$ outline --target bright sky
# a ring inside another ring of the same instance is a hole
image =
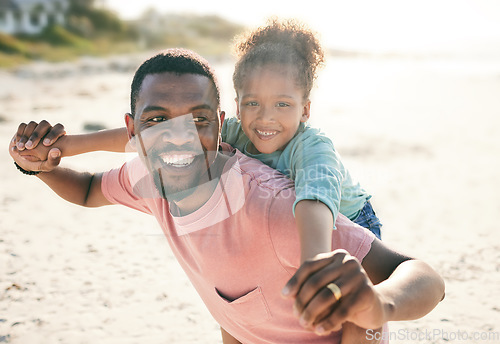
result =
[[[123,18],[131,19],[139,16],[145,9],[154,7],[161,13],[173,12],[180,13],[215,14],[232,21],[252,27],[264,24],[267,17],[274,15],[284,18],[294,17],[303,21],[321,34],[321,39],[326,46],[337,48],[348,48],[378,50],[417,50],[484,50],[500,52],[500,0],[335,0],[312,0],[286,1],[252,0],[246,4],[242,0],[223,1],[191,0],[185,1],[151,0],[130,1],[116,0],[103,0],[106,4]]]

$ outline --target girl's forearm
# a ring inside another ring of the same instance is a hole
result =
[[[320,253],[331,252],[331,245],[333,225],[333,216],[329,208],[322,202],[314,200],[301,200],[296,204],[295,211],[295,218],[299,234],[301,246],[301,263],[308,259],[310,259]]]
[[[124,152],[128,141],[128,137],[126,127],[122,128],[105,130],[87,134],[69,135],[61,138],[53,144],[53,147],[58,147],[61,151],[63,156],[70,156],[97,151]]]

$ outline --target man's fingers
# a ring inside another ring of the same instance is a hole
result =
[[[360,280],[359,278],[355,278],[348,283],[351,287],[351,291],[347,293],[347,295],[343,296],[338,305],[327,317],[319,321],[315,326],[315,331],[320,334],[323,334],[339,330],[345,321],[349,321],[357,324],[362,327],[369,328],[375,328],[380,326],[380,324],[376,324],[372,321],[359,323],[356,314],[370,309],[374,303],[374,294],[369,282],[366,280]]]
[[[21,123],[18,127],[18,128],[14,137],[16,143],[20,140],[21,136],[22,136],[27,125],[26,123]]]
[[[25,148],[27,149],[31,149],[36,147],[39,143],[42,138],[51,130],[51,126],[47,121],[43,120],[37,125],[36,125],[32,132],[29,132],[31,122],[25,130],[24,136],[28,136],[28,140],[25,144]]]
[[[32,121],[28,124],[22,123],[20,124],[16,133],[15,139],[18,150],[31,149],[36,148],[42,139],[45,146],[50,146],[60,137],[66,134],[65,130],[63,125],[58,123],[53,128],[50,123],[44,120],[39,123]]]
[[[36,123],[34,122],[30,122],[29,124],[21,123],[18,128],[16,136],[16,142],[17,148],[22,151],[25,147],[25,143],[28,141],[28,137],[24,134],[27,130],[31,133],[32,130],[36,127]],[[29,129],[26,128],[30,127],[29,128]]]
[[[325,271],[328,268],[322,269],[327,279],[321,282],[324,286],[318,289],[317,286],[304,284],[303,289],[311,289],[317,292],[311,297],[306,299],[308,304],[305,304],[301,314],[301,324],[308,328],[321,321],[324,317],[337,309],[348,297],[351,293],[355,292],[358,287],[364,283],[365,276],[360,272],[357,260],[350,258],[343,263],[341,267],[337,267],[330,272]],[[333,282],[340,290],[340,298],[327,286]],[[302,302],[301,298],[304,291],[301,290],[297,298],[298,303]],[[340,320],[343,321],[342,317]]]
[[[297,312],[301,314],[301,318],[305,316],[303,313],[310,303],[318,297],[323,302],[331,299],[332,294],[331,290],[326,288],[328,284],[337,280],[342,275],[342,261],[339,259],[326,266],[322,269],[311,275],[307,279],[303,284],[296,296],[294,306]],[[312,315],[317,315],[314,311]]]
[[[58,139],[66,134],[66,132],[63,125],[59,123],[53,127],[45,137],[43,141],[44,146],[49,146],[53,144]]]
[[[314,274],[318,271],[322,269],[336,260],[342,260],[345,255],[348,254],[345,250],[337,250],[335,251],[320,255],[318,259],[312,260],[307,261],[303,263],[292,277],[285,286],[282,291],[283,296],[290,297],[296,297],[305,282]]]

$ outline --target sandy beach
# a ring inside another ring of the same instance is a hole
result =
[[[500,213],[500,96],[500,63],[498,59],[472,59],[453,57],[396,57],[360,56],[351,58],[330,57],[312,96],[312,125],[321,127],[331,137],[352,173],[373,196],[373,205],[383,223],[383,240],[389,245],[428,261],[446,280],[446,299],[423,319],[390,324],[391,343],[500,343],[500,233],[495,216]],[[91,209],[79,208],[60,199],[35,177],[23,175],[16,170],[7,151],[8,144],[20,122],[45,119],[64,124],[68,133],[81,133],[88,124],[110,128],[124,125],[123,114],[129,110],[129,89],[134,70],[145,56],[128,56],[99,60],[84,59],[70,64],[33,64],[14,71],[0,71],[0,159],[2,174],[0,188],[0,343],[62,343],[66,344],[101,343],[221,343],[219,329],[176,262],[154,218],[120,206]],[[127,158],[123,154],[95,153],[64,160],[62,165],[98,171],[118,166]],[[231,60],[212,61],[221,83],[223,109],[234,115]]]

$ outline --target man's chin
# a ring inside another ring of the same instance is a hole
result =
[[[154,179],[155,185],[161,197],[169,201],[173,201],[174,202],[179,201],[189,196],[194,193],[198,185],[194,184],[190,185],[186,185],[186,182],[179,180],[167,180],[161,177],[166,175],[157,172],[155,174]]]

